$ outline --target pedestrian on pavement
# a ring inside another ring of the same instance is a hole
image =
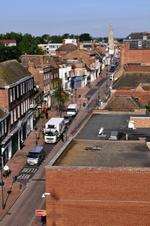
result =
[[[64,143],[64,133],[62,133],[61,138],[61,139]]]
[[[4,177],[8,177],[11,173],[11,171],[8,165],[5,165],[3,169],[3,175]]]
[[[46,110],[45,115],[46,119],[48,119],[48,110]]]
[[[41,220],[42,226],[46,225],[46,216],[41,216]]]
[[[39,137],[39,133],[36,127],[35,130],[35,134],[36,138],[35,136],[36,140],[36,147],[38,145]]]

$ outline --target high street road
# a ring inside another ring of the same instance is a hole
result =
[[[5,216],[0,223],[0,225],[5,226],[25,226],[42,225],[37,221],[35,225],[33,223],[35,220],[35,210],[38,209],[45,209],[45,200],[46,199],[42,198],[42,195],[45,191],[45,181],[44,170],[45,166],[49,163],[58,152],[63,145],[62,140],[52,147],[52,146],[45,145],[45,149],[52,149],[49,154],[36,173],[28,182],[24,191],[14,205]],[[79,129],[83,121],[88,114],[94,107],[97,102],[98,98],[106,98],[106,89],[109,89],[108,84],[110,84],[111,83],[109,78],[108,78],[103,80],[103,81],[99,83],[91,97],[88,98],[88,101],[86,107],[79,112],[76,118],[75,118],[68,131],[68,137],[71,136],[76,133]]]

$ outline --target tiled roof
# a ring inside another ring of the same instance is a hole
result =
[[[57,52],[61,51],[68,52],[66,53],[73,51],[77,49],[77,46],[73,44],[64,44],[56,50]]]
[[[106,107],[105,108],[106,110],[113,111],[134,111],[135,109],[139,109],[140,107],[140,106],[139,102],[132,97],[126,96],[112,96],[112,97],[108,102]]]
[[[15,43],[16,45],[16,40],[10,39],[2,39],[4,40],[0,40],[0,44],[14,44]]]
[[[94,61],[92,57],[90,57],[90,55],[88,51],[81,49],[79,49],[74,51],[70,53],[69,53],[64,56],[65,59],[79,60],[84,62],[87,66],[91,66],[89,65],[95,62]]]
[[[100,54],[105,54],[106,52],[106,47],[98,46],[93,49]]]
[[[29,65],[29,64],[33,64],[35,68],[36,67],[50,66],[54,68],[58,68],[59,64],[63,64],[63,60],[61,58],[52,56],[44,55],[22,55],[21,58],[22,64],[26,67],[30,66]]]
[[[24,68],[18,61],[14,60],[9,60],[11,61],[7,61],[0,63],[0,86],[3,87],[7,85],[13,84],[14,83],[21,79],[31,75],[29,71]]]
[[[122,76],[114,83],[113,88],[114,89],[136,89],[139,85],[141,83],[149,83],[150,85],[150,73],[143,73],[145,74],[139,73],[134,73],[132,74],[125,74]]]

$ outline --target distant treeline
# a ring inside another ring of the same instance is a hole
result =
[[[23,54],[43,54],[43,52],[42,50],[38,48],[38,44],[45,44],[50,42],[53,43],[62,43],[64,39],[69,38],[75,38],[81,42],[86,41],[90,41],[94,39],[101,41],[107,42],[108,40],[106,37],[102,38],[94,38],[88,33],[84,33],[79,35],[69,34],[68,33],[61,35],[53,35],[45,34],[41,36],[34,36],[30,34],[26,33],[26,34],[11,32],[10,33],[2,34],[0,34],[0,40],[7,39],[12,39],[16,40],[17,44],[17,46],[10,47],[6,47],[2,45],[0,45],[0,62],[3,61],[13,59],[18,59],[19,61],[19,57]]]
[[[16,59],[20,60],[19,59],[19,57],[23,54],[43,54],[43,52],[42,50],[38,48],[38,44],[45,44],[50,42],[53,43],[61,43],[66,38],[76,38],[80,41],[88,41],[92,40],[92,36],[91,38],[90,34],[86,33],[79,35],[68,34],[60,35],[53,35],[45,34],[41,36],[34,36],[30,34],[24,34],[20,33],[10,32],[11,33],[1,34],[0,35],[0,40],[7,39],[12,39],[16,40],[17,44],[17,46],[7,47],[0,45],[0,62],[7,60]]]

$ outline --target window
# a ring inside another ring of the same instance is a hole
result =
[[[11,124],[13,124],[13,111],[10,112],[11,118]]]
[[[21,103],[21,115],[23,115],[23,103]]]
[[[16,112],[16,109],[13,110],[14,122],[17,120]]]
[[[2,131],[1,129],[2,135],[3,137],[4,133],[4,121],[2,121],[1,126],[2,124],[2,129],[1,127]]]
[[[28,107],[28,100],[26,100],[25,103],[25,109],[27,113]]]
[[[23,113],[27,112],[26,111],[25,100],[23,103]]]
[[[12,90],[11,88],[9,92],[10,96],[10,102],[14,101],[13,100],[13,97]]]
[[[17,98],[19,98],[19,86],[16,87],[17,91]]]
[[[21,96],[23,93],[23,88],[21,83],[20,86]]]
[[[23,94],[25,94],[25,83],[22,84],[23,90]]]
[[[28,110],[30,107],[30,101],[28,97]]]
[[[15,87],[13,87],[13,102],[15,99],[15,95],[16,97],[15,91]]]
[[[7,119],[5,119],[4,123],[5,121],[5,133],[7,133]]]
[[[17,108],[18,114],[18,118],[20,118],[20,104]]]

